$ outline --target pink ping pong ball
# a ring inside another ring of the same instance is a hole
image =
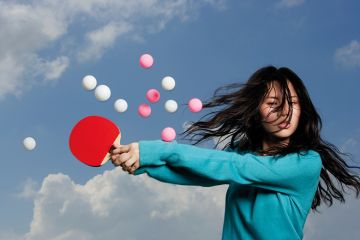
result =
[[[141,55],[140,59],[140,63],[141,67],[145,68],[146,69],[151,68],[153,64],[154,61],[152,56],[149,54],[145,54]]]
[[[191,112],[198,112],[202,110],[203,105],[200,99],[196,98],[192,98],[189,102],[188,105]]]
[[[167,128],[164,128],[161,134],[161,137],[163,141],[169,142],[173,141],[176,137],[176,133],[174,129],[170,127],[165,127]]]
[[[151,107],[147,104],[141,104],[138,108],[138,112],[140,116],[146,118],[150,116],[151,112]]]
[[[158,90],[154,89],[149,89],[151,90],[148,90],[146,94],[146,98],[152,103],[158,102],[160,98],[160,94]]]

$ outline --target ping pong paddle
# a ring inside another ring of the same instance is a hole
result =
[[[70,134],[69,141],[69,146],[72,153],[79,161],[93,167],[99,167],[107,162],[110,158],[110,151],[114,143],[120,143],[121,135],[120,129],[117,126],[117,125],[108,119],[100,116],[87,116],[79,121],[73,128]]]

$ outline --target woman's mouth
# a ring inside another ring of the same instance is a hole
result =
[[[287,129],[291,127],[292,126],[288,123],[284,122],[278,125],[278,127],[282,129]]]

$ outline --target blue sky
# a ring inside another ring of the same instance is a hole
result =
[[[101,239],[117,238],[126,239],[168,239],[170,233],[173,239],[220,239],[226,185],[210,188],[186,187],[164,184],[144,176],[129,176],[108,164],[100,168],[86,167],[75,160],[68,148],[67,141],[72,126],[83,117],[94,114],[108,117],[120,126],[124,143],[141,140],[159,139],[162,128],[172,126],[179,134],[187,121],[196,121],[207,112],[190,113],[185,105],[190,98],[209,99],[217,87],[234,82],[243,82],[258,68],[268,65],[289,66],[302,78],[323,120],[322,136],[353,156],[356,161],[360,162],[360,136],[358,99],[360,64],[359,2],[354,0],[344,1],[273,0],[269,1],[245,0],[180,0],[174,1],[152,0],[60,1],[41,0],[37,1],[0,1],[0,107],[1,111],[0,140],[1,167],[0,182],[0,239]],[[323,214],[310,214],[305,229],[305,239],[338,239],[342,236],[351,240],[359,235],[359,201],[351,197],[345,205],[337,204],[329,209],[323,207]],[[112,97],[106,102],[97,101],[92,92],[85,91],[80,84],[86,74],[93,74],[100,84],[107,84],[112,89]],[[152,105],[154,111],[149,119],[143,119],[137,115],[137,106],[147,101],[144,95],[149,88],[157,88],[161,94],[160,102]],[[142,53],[151,53],[155,60],[154,67],[144,70],[137,64]],[[176,88],[168,93],[161,89],[161,79],[169,74],[176,79]],[[119,98],[127,99],[130,108],[124,113],[116,113],[112,104]],[[166,112],[162,106],[167,99],[175,99],[179,104],[178,112],[171,114]],[[38,143],[35,150],[26,152],[21,141],[28,136],[34,137]],[[94,231],[96,225],[101,229]]]

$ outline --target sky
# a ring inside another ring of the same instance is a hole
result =
[[[360,87],[360,60],[359,1],[323,0],[316,1],[300,0],[175,0],[171,1],[157,0],[56,0],[10,1],[0,0],[0,162],[0,239],[60,239],[220,239],[223,217],[226,185],[207,188],[166,184],[150,178],[146,175],[132,176],[109,164],[96,168],[85,166],[73,157],[68,147],[69,132],[78,120],[89,115],[102,115],[112,120],[121,128],[123,144],[136,141],[160,139],[161,129],[172,126],[178,134],[177,142],[188,143],[179,136],[188,122],[198,120],[208,112],[190,113],[186,104],[194,96],[204,101],[210,98],[217,87],[236,82],[245,82],[258,68],[269,65],[290,67],[302,78],[323,121],[322,137],[352,155],[353,164],[360,164],[360,116],[358,94]],[[360,202],[350,190],[345,204],[336,203],[330,208],[323,204],[319,213],[310,213],[304,229],[304,239],[357,239],[359,234]],[[81,84],[82,78],[89,74],[95,76],[99,84],[107,84],[111,90],[111,98],[105,102],[97,101],[93,92],[84,90]],[[149,88],[157,88],[161,94],[160,102],[152,104],[152,115],[144,120],[137,113],[137,105],[147,102],[145,94]],[[139,56],[149,52],[154,58],[154,66],[148,70],[139,67]],[[161,88],[161,79],[171,75],[176,81],[175,89],[167,92]],[[126,99],[129,106],[127,112],[119,113],[114,110],[113,103],[120,98]],[[167,99],[177,100],[179,107],[176,113],[165,112],[163,105]],[[21,141],[28,136],[35,138],[38,145],[31,152],[25,149]]]

